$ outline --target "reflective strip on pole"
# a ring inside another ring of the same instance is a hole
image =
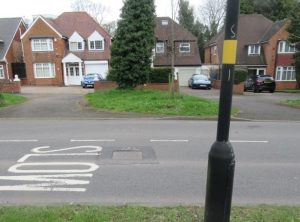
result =
[[[236,64],[236,60],[237,44],[237,40],[224,40],[223,50],[223,54],[222,63],[225,64]]]

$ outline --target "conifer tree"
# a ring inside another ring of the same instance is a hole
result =
[[[118,84],[120,88],[133,88],[140,84],[145,83],[147,74],[150,70],[152,51],[154,47],[155,8],[154,4],[154,0],[125,0],[116,32],[111,48],[111,67],[110,78],[115,80]]]

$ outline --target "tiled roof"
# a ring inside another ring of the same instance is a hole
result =
[[[62,34],[63,36],[70,37],[75,31],[85,39],[87,39],[95,30],[99,32],[105,39],[110,39],[111,37],[87,12],[65,12],[53,20],[49,19],[46,21],[50,20],[50,24]]]
[[[6,53],[18,28],[20,23],[22,20],[22,18],[0,18],[0,60],[3,60]]]
[[[157,17],[156,20],[155,35],[157,39],[157,40],[162,41],[169,40],[171,39],[172,29],[172,22],[174,26],[174,32],[175,42],[176,40],[183,41],[181,40],[192,41],[197,41],[197,39],[193,34],[183,27],[168,17]],[[162,25],[162,21],[168,21],[168,25]]]
[[[270,29],[268,30],[267,31],[262,37],[260,41],[261,42],[266,42],[278,31],[286,24],[288,20],[286,19],[284,20],[278,21],[274,22],[274,23]]]
[[[274,23],[270,20],[260,14],[251,14],[249,15],[240,15],[238,25],[238,37],[237,60],[237,64],[244,65],[244,64],[251,65],[266,65],[263,55],[259,56],[248,56],[248,51],[247,46],[251,44],[257,44],[261,43],[263,35],[267,37],[268,30],[273,30]],[[223,29],[216,37],[211,40],[209,45],[216,44],[218,47],[218,54],[219,58],[221,58],[223,47],[224,33]]]
[[[72,36],[75,31],[83,38],[87,40],[96,30],[106,41],[105,45],[110,43],[111,37],[91,16],[86,12],[65,12],[60,15],[56,19],[44,18],[49,25],[50,25],[58,32],[64,37],[69,38]],[[71,52],[80,58],[84,60],[99,60],[106,59],[110,58],[109,50],[101,51],[95,51],[93,52],[85,50],[84,52]],[[69,51],[66,51],[65,55],[68,55]]]

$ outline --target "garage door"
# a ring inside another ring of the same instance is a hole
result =
[[[188,86],[188,81],[191,76],[196,73],[196,69],[194,68],[190,68],[192,69],[179,69],[178,72],[179,86]]]
[[[85,73],[97,73],[101,74],[103,78],[106,78],[108,70],[108,62],[106,61],[87,61],[89,62],[85,62]]]

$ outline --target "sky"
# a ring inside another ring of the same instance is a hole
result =
[[[9,0],[2,4],[1,3],[0,12],[0,18],[9,17],[24,17],[30,19],[32,18],[32,15],[58,15],[62,13],[62,12],[71,11],[71,5],[75,0],[59,0],[61,1],[54,0],[50,1],[36,0]],[[104,16],[104,23],[115,20],[118,18],[123,4],[123,0],[94,0],[94,2],[103,4],[107,8],[106,12]],[[171,16],[171,0],[155,0],[156,6],[156,12],[157,16]],[[196,13],[200,5],[206,0],[189,0],[190,5],[194,6]]]

